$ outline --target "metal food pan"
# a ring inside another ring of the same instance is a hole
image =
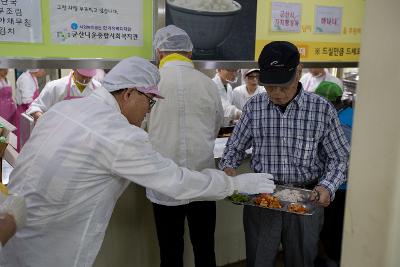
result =
[[[235,198],[229,197],[228,200],[235,204],[240,205],[256,206],[257,207],[285,212],[309,216],[313,214],[317,208],[317,204],[314,202],[309,200],[311,195],[311,190],[293,187],[277,185],[274,193],[268,195],[275,196],[279,196],[279,192],[285,189],[294,190],[294,192],[298,192],[303,198],[297,201],[285,201],[278,197],[280,203],[282,207],[280,208],[275,208],[259,205],[254,201],[262,194],[250,195],[246,195],[240,194],[245,198],[249,198],[245,201],[239,201]],[[289,205],[296,204],[303,205],[308,211],[304,213],[300,213],[289,210]]]

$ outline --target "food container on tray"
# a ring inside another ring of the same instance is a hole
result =
[[[258,203],[257,198],[259,201],[263,194],[250,195],[238,194],[232,196],[228,198],[232,203],[242,205],[247,205],[270,209],[274,210],[303,215],[312,215],[315,211],[317,207],[316,203],[310,200],[311,195],[313,191],[310,190],[294,187],[277,185],[275,191],[271,194],[264,194],[269,196],[267,200],[272,200],[272,201],[276,200],[270,197],[274,197],[278,199],[281,206],[280,208],[276,207],[266,206],[268,204],[273,202]],[[290,194],[291,199],[285,198],[282,197],[282,191],[284,190]],[[294,211],[290,209],[291,205],[299,205],[299,212]],[[305,209],[304,212],[301,212],[301,207]]]

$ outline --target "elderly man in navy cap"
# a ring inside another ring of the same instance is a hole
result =
[[[253,146],[251,165],[252,170],[257,173],[271,173],[276,184],[313,189],[312,199],[318,206],[312,216],[304,216],[250,206],[245,206],[243,215],[246,241],[247,267],[261,266],[274,266],[280,242],[283,246],[285,266],[312,266],[317,253],[317,244],[323,220],[323,207],[327,207],[334,198],[336,189],[346,180],[346,171],[348,166],[349,144],[340,126],[335,108],[325,99],[315,94],[305,92],[299,82],[302,68],[299,61],[300,57],[297,47],[289,42],[275,41],[266,45],[262,51],[258,61],[260,69],[260,84],[265,86],[266,91],[251,98],[243,108],[243,113],[226,146],[220,166],[227,174],[234,176],[237,168],[245,155],[245,150]]]

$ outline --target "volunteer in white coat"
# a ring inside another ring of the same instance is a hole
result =
[[[35,99],[39,96],[39,87],[37,78],[43,77],[47,73],[42,69],[29,69],[22,73],[18,78],[16,82],[16,103],[18,107],[19,113],[22,113],[26,111],[28,107],[32,102]]]
[[[308,73],[304,74],[301,78],[300,81],[302,84],[305,91],[311,92],[315,92],[315,90],[322,81],[326,81],[333,82],[337,84],[342,88],[343,88],[343,83],[341,80],[334,76],[329,73],[327,69],[321,68],[310,68]]]
[[[51,266],[64,267],[92,266],[100,247],[116,201],[131,181],[178,199],[204,198],[209,199],[220,199],[232,194],[235,190],[253,193],[261,191],[272,191],[273,185],[265,175],[247,174],[231,178],[216,170],[205,170],[201,172],[194,172],[179,167],[171,160],[163,157],[153,150],[146,132],[139,127],[145,115],[154,104],[153,97],[158,97],[159,74],[157,68],[148,61],[137,57],[123,59],[107,74],[103,82],[103,87],[97,88],[90,96],[72,101],[61,101],[55,105],[41,117],[19,156],[10,177],[9,189],[25,198],[27,206],[27,225],[14,236],[3,249],[0,261],[0,266],[37,267]]]
[[[187,33],[183,30],[172,25],[157,30],[154,39],[154,44],[159,62],[161,80],[158,87],[165,99],[156,103],[150,114],[148,125],[149,138],[155,150],[163,156],[170,158],[179,166],[198,171],[208,168],[215,168],[215,162],[213,154],[215,139],[223,122],[223,111],[221,101],[215,83],[208,77],[195,69],[191,59],[193,45]],[[187,218],[196,266],[215,267],[214,236],[216,220],[216,201],[201,201],[177,200],[151,189],[147,189],[147,196],[153,204],[154,215],[160,252],[161,266],[183,267],[183,256],[185,219]]]
[[[242,85],[235,88],[234,89],[232,95],[232,104],[234,104],[238,109],[242,110],[246,102],[252,97],[257,94],[261,93],[266,92],[266,91],[264,87],[259,85],[259,80],[260,70],[258,69],[250,69],[245,71],[244,76],[245,84]]]
[[[20,126],[21,114],[26,112],[30,104],[40,95],[38,80],[37,78],[43,77],[47,73],[42,69],[29,69],[21,74],[18,78],[16,82],[16,101],[17,107],[15,119],[15,125],[17,128],[16,134],[18,139],[17,142],[17,150],[20,151],[20,143],[19,139],[20,135]]]
[[[46,85],[40,93],[40,94],[31,104],[29,108],[26,112],[27,114],[31,114],[36,121],[44,112],[48,111],[50,107],[59,102],[63,100],[68,100],[87,96],[95,90],[95,88],[100,87],[100,83],[92,78],[97,74],[96,69],[74,69],[69,75],[64,77],[60,79],[55,80],[48,83]]]
[[[231,81],[233,83],[237,81],[237,69],[217,69],[217,72],[214,78],[212,79],[218,87],[218,91],[221,99],[224,112],[224,117],[229,119],[231,121],[236,120],[240,118],[242,111],[232,104],[232,87],[230,84]]]

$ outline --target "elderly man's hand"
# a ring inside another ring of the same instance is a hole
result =
[[[224,169],[224,172],[229,176],[236,176],[237,174],[235,169],[230,167],[228,167]]]
[[[34,119],[35,124],[39,118],[43,115],[43,113],[39,111],[36,111],[38,112],[35,112],[32,114],[31,115]]]
[[[16,223],[13,216],[9,214],[5,213],[6,214],[0,214],[0,242],[2,243],[3,247],[11,237],[15,234],[17,227]]]
[[[325,207],[329,206],[330,202],[330,194],[328,190],[325,187],[321,186],[316,186],[313,191],[311,198],[312,201],[316,201],[316,203],[324,207]]]

